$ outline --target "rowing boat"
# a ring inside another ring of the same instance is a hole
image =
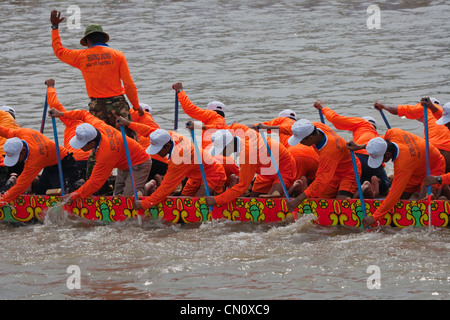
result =
[[[233,202],[220,206],[214,206],[211,213],[204,198],[178,197],[169,197],[164,202],[144,211],[145,218],[164,221],[172,223],[200,223],[213,220],[224,219],[235,221],[247,221],[272,223],[292,220],[294,216],[287,208],[287,201],[283,198],[239,198]],[[340,225],[360,228],[363,215],[360,199],[341,200],[333,199],[308,199],[299,205],[295,217],[309,215],[313,223],[324,226],[331,226]],[[431,215],[431,226],[447,227],[449,222],[450,201],[434,200],[428,209],[426,201],[411,201],[401,200],[394,207],[378,224],[395,227],[420,227],[429,225],[429,211]],[[88,198],[75,200],[64,205],[64,210],[69,214],[76,215],[85,219],[107,222],[123,221],[129,219],[136,219],[138,212],[133,209],[133,197],[114,197],[94,196]],[[0,221],[29,223],[42,221],[46,211],[55,206],[60,205],[60,196],[50,196],[24,195],[0,209]],[[370,214],[380,206],[383,200],[364,200],[366,212]]]

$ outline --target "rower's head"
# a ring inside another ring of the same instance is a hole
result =
[[[297,121],[297,116],[296,112],[290,109],[285,109],[279,113],[278,116],[279,117],[286,117],[291,119],[295,121]]]
[[[157,154],[162,157],[166,157],[169,154],[173,147],[174,143],[171,136],[170,136],[169,132],[163,129],[157,129],[150,134],[150,145],[147,149],[146,152],[151,155]]]
[[[318,133],[317,129],[309,120],[305,119],[300,119],[292,125],[291,130],[293,134],[289,139],[288,142],[291,146],[295,146],[299,143],[309,146],[316,144],[318,140]]]
[[[152,110],[151,106],[150,106],[147,104],[143,103],[139,103],[140,107],[146,112],[150,114],[152,114]]]
[[[436,121],[436,124],[443,125],[445,125],[450,131],[450,101],[443,106],[443,110],[442,117]]]
[[[380,137],[377,137],[370,140],[366,146],[366,150],[369,154],[368,163],[369,167],[373,168],[377,168],[381,166],[383,162],[387,162],[392,159],[395,153],[396,148],[394,144],[390,141],[384,139]]]
[[[16,118],[15,114],[15,110],[11,107],[7,106],[2,106],[1,108],[0,106],[0,110],[7,112],[15,119]]]
[[[22,140],[16,137],[14,137],[6,140],[4,146],[3,144],[3,149],[5,153],[4,164],[5,166],[10,167],[14,166],[18,163],[22,163],[24,161],[27,154],[27,149],[25,145]]]
[[[225,117],[225,106],[222,102],[218,101],[213,101],[209,103],[208,102],[207,109],[212,110],[217,112],[215,113],[217,113],[223,117]]]
[[[100,140],[101,136],[99,131],[95,127],[88,123],[84,123],[76,127],[76,133],[74,137],[69,141],[70,146],[75,149],[80,149],[84,151],[88,151],[96,148]]]
[[[103,30],[102,26],[93,24],[95,25],[90,25],[86,27],[84,37],[80,40],[80,44],[84,46],[90,47],[92,45],[96,43],[105,43],[109,41],[109,35],[103,31]]]
[[[226,156],[230,156],[236,149],[235,145],[236,138],[232,135],[230,131],[223,129],[218,130],[211,135],[212,145],[209,152],[212,156],[222,155]]]
[[[369,122],[375,129],[376,131],[377,129],[377,122],[373,117],[369,116],[363,116],[362,118]]]

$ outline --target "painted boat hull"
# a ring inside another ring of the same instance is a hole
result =
[[[226,205],[214,207],[211,214],[203,198],[177,197],[170,197],[157,206],[143,211],[146,219],[157,219],[172,223],[199,223],[216,219],[226,219],[236,221],[249,221],[271,223],[293,220],[293,214],[287,210],[287,201],[283,198],[268,199],[258,198],[239,198],[235,201]],[[328,199],[309,199],[300,204],[296,216],[303,214],[312,214],[311,219],[314,223],[325,226],[331,226],[340,225],[354,227],[361,227],[361,221],[363,217],[359,199],[344,200]],[[84,199],[79,199],[65,205],[64,210],[85,219],[106,222],[123,221],[129,219],[136,219],[137,211],[133,209],[133,197],[91,197]],[[54,196],[45,196],[25,195],[19,197],[8,206],[0,207],[0,221],[9,222],[29,223],[42,221],[47,209],[59,204],[60,197]],[[394,208],[379,221],[380,225],[385,225],[395,227],[420,227],[429,225],[428,208],[425,201],[399,201]],[[431,225],[439,227],[447,227],[449,222],[450,201],[435,200],[431,204]],[[382,200],[365,200],[366,213],[374,212],[376,208],[380,206]]]

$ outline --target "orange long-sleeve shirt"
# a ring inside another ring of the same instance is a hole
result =
[[[135,109],[139,109],[139,103],[136,86],[131,77],[127,61],[124,54],[120,51],[113,49],[106,45],[99,45],[80,50],[71,50],[63,47],[58,29],[52,31],[52,45],[54,53],[61,61],[79,69],[84,77],[87,93],[90,98],[106,98],[125,94]]]
[[[221,125],[225,126],[226,124],[225,118],[220,115],[215,111],[207,109],[203,109],[195,105],[188,97],[184,91],[177,92],[178,99],[184,111],[188,116],[201,122],[205,125],[213,125],[211,126]],[[202,134],[202,147],[207,148],[211,143],[211,136],[215,130],[205,130]]]
[[[295,179],[297,180],[304,176],[312,182],[315,178],[319,163],[319,157],[315,149],[309,146],[304,145],[300,144],[300,143],[294,146],[290,146],[287,150],[291,153],[294,158],[296,162],[296,175]]]
[[[77,195],[72,198],[83,197],[89,197],[103,186],[114,168],[124,170],[128,170],[128,165],[124,143],[121,132],[95,117],[85,110],[76,110],[63,112],[64,117],[70,119],[77,119],[91,124],[101,133],[101,140],[95,153],[96,161],[95,165],[90,177],[83,186],[73,192]],[[141,164],[149,159],[149,155],[145,151],[134,139],[127,137],[127,143],[129,150],[132,166]]]
[[[145,111],[143,116],[140,116],[138,111],[136,110],[130,109],[130,114],[133,121],[134,122],[140,123],[153,127],[155,131],[156,129],[160,128],[160,127],[154,119],[152,115]],[[150,144],[150,139],[148,135],[146,136],[143,135],[138,132],[135,133],[137,133],[138,141],[143,148],[147,149]],[[168,164],[168,160],[166,157],[162,157],[157,154],[153,155],[151,155],[151,158],[162,162]]]
[[[280,143],[281,143],[287,148],[291,147],[290,146],[287,139],[289,139],[291,135],[287,134],[285,134],[286,130],[286,129],[290,129],[295,122],[295,120],[287,117],[278,117],[268,121],[262,122],[262,124],[264,124],[268,126],[277,126],[280,128],[279,135]]]
[[[215,201],[219,205],[225,204],[233,201],[246,192],[256,173],[264,176],[273,175],[277,175],[266,146],[260,134],[244,125],[237,123],[227,127],[232,134],[240,138],[239,165],[239,183],[228,189],[223,193],[215,197]],[[279,170],[285,184],[288,188],[295,179],[295,160],[288,150],[281,144],[267,136],[267,142],[276,161]]]
[[[143,198],[142,205],[144,209],[150,208],[166,199],[180,183],[184,177],[200,183],[199,184],[203,183],[202,175],[195,151],[195,147],[187,138],[172,131],[168,131],[174,141],[175,145],[169,160],[168,168],[161,185],[148,197]],[[226,181],[226,175],[223,166],[219,163],[206,151],[199,147],[201,153],[203,166],[208,185],[214,188],[215,185],[222,184]],[[129,128],[143,135],[148,135],[156,129],[142,124],[133,122]]]
[[[393,142],[398,148],[398,155],[393,159],[394,169],[394,178],[390,190],[388,194],[378,209],[374,212],[373,216],[376,222],[383,217],[397,202],[404,191],[412,192],[420,190],[420,186],[426,176],[426,157],[425,140],[418,136],[397,128],[386,130],[384,139]],[[442,175],[445,171],[445,159],[435,147],[430,144],[429,148],[430,170],[432,175]]]
[[[427,108],[428,125],[428,130],[429,142],[437,148],[446,151],[450,151],[450,132],[444,125],[440,125],[436,124],[437,119],[439,119],[442,115],[442,106],[435,104],[438,109],[434,114],[430,109]],[[424,108],[422,104],[420,103],[414,105],[399,105],[397,109],[398,109],[398,116],[404,116],[409,119],[415,119],[420,121],[423,123]]]
[[[70,146],[69,142],[76,134],[76,127],[84,122],[81,121],[62,117],[59,119],[64,123],[65,127],[64,134],[64,147],[69,151],[67,152],[73,153],[74,159],[78,161],[88,160],[90,154],[90,150],[86,152],[80,149],[75,149]],[[48,87],[47,90],[47,101],[50,108],[53,108],[62,112],[67,111],[60,102],[59,102],[55,88]]]
[[[20,127],[11,115],[7,112],[0,110],[0,127],[14,129],[16,129],[21,128]],[[7,139],[8,138],[0,136],[0,166],[4,166],[3,163],[3,159],[4,159],[2,155],[4,154],[3,147],[3,146]]]
[[[442,184],[445,184],[450,185],[450,172],[445,174],[444,174],[440,177],[442,177]]]
[[[377,131],[370,122],[362,118],[358,117],[350,117],[342,116],[338,114],[334,111],[327,107],[322,109],[325,118],[329,121],[334,125],[336,129],[341,130],[352,131],[353,135],[353,141],[358,144],[367,144],[371,139],[379,136]],[[362,149],[354,152],[357,153],[368,154],[366,150]]]
[[[316,173],[315,179],[304,192],[308,198],[318,198],[325,191],[331,181],[337,177],[348,177],[351,179],[348,172],[353,172],[353,165],[350,152],[346,145],[346,141],[325,124],[314,122],[313,125],[314,125],[325,134],[326,139],[321,146],[314,146],[319,156],[319,164]],[[359,171],[360,169],[360,164],[358,159],[356,159]],[[354,178],[356,184],[356,178],[353,173],[352,177]]]
[[[4,194],[0,199],[0,201],[4,201],[9,202],[15,199],[25,191],[30,185],[43,168],[57,164],[56,146],[54,142],[39,132],[28,128],[10,129],[0,126],[0,135],[9,139],[10,138],[17,137],[26,142],[28,149],[28,155],[25,160],[23,172],[19,176],[15,185]],[[59,146],[59,149],[61,160],[67,155],[68,151],[63,146]]]

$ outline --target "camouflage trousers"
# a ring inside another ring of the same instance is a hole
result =
[[[89,104],[89,112],[96,117],[108,124],[120,130],[116,123],[116,117],[121,116],[131,121],[130,109],[125,97],[122,95],[118,96],[105,98],[91,98],[91,102]],[[87,162],[86,178],[89,178],[96,163],[95,152],[94,149],[90,155]],[[113,191],[109,189],[110,182],[109,179],[105,184],[96,194],[101,194],[106,195]],[[137,136],[135,132],[129,128],[125,128],[126,135],[136,140],[137,140]]]
[[[91,102],[89,104],[89,112],[94,116],[102,120],[106,123],[120,130],[116,123],[116,118],[120,116],[131,121],[130,108],[128,103],[123,95],[119,96],[104,98],[91,98]],[[137,139],[135,132],[131,129],[125,128],[126,134],[133,139]]]

